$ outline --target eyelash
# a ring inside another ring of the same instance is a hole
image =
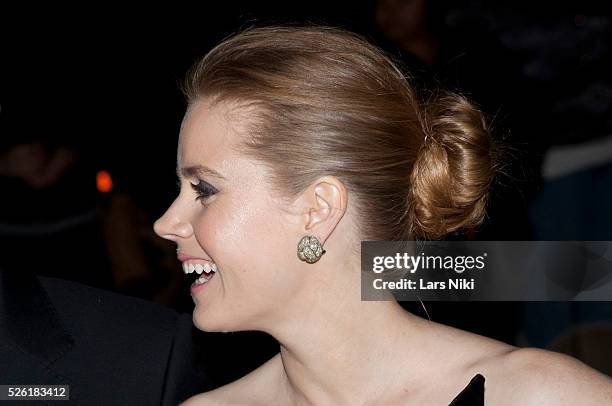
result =
[[[214,194],[218,192],[211,186],[207,183],[200,180],[198,184],[194,184],[190,183],[191,186],[198,196],[197,195],[196,200],[198,200],[202,201],[214,195]]]

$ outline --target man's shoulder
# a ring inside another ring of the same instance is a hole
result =
[[[76,403],[113,404],[113,400],[125,399],[127,404],[154,404],[175,405],[186,398],[211,387],[203,364],[205,347],[196,341],[193,333],[197,333],[190,315],[178,313],[162,305],[69,281],[48,277],[1,273],[0,300],[8,306],[0,310],[0,316],[5,314],[10,323],[8,329],[1,329],[0,340],[8,342],[8,347],[0,349],[0,363],[19,374],[14,376],[25,382],[68,382]]]
[[[181,315],[172,309],[159,304],[109,291],[75,282],[50,277],[38,276],[41,284],[50,298],[53,306],[67,324],[73,324],[71,330],[78,329],[85,326],[90,331],[121,331],[125,333],[136,330],[154,332],[158,335],[165,333],[172,334],[179,322],[186,322],[188,315]]]

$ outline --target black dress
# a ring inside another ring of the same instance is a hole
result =
[[[483,375],[477,373],[471,380],[468,384],[451,402],[448,406],[484,406],[484,387],[485,379]]]

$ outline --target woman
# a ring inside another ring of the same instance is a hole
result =
[[[482,404],[482,397],[487,405],[598,404],[612,403],[612,380],[569,357],[541,350],[522,349],[423,319],[407,312],[395,301],[366,302],[360,300],[360,240],[434,239],[482,221],[489,187],[499,164],[498,151],[481,113],[461,95],[446,93],[421,104],[405,76],[383,52],[356,34],[329,27],[270,26],[246,29],[220,43],[193,67],[184,86],[189,105],[181,127],[178,150],[179,196],[155,225],[156,234],[177,243],[184,270],[197,278],[191,289],[195,305],[193,317],[197,328],[211,332],[258,330],[268,332],[280,342],[280,353],[240,380],[189,399],[184,405],[410,405]],[[309,237],[313,250],[303,249],[302,238]]]

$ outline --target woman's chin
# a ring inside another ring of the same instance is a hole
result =
[[[207,314],[199,314],[201,313],[198,309],[197,304],[193,313],[193,323],[196,328],[202,331],[209,332],[217,332],[218,324],[219,323],[214,320]]]
[[[199,311],[197,305],[193,313],[193,322],[196,328],[202,331],[207,332],[224,332],[222,333],[237,331],[236,326],[231,323],[228,323],[227,320],[221,320],[213,316],[208,312],[203,311]]]

